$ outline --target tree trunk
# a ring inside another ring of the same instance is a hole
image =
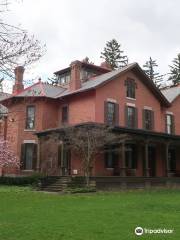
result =
[[[3,167],[0,167],[0,177],[4,176],[3,175]]]
[[[86,175],[86,186],[89,187],[90,180],[89,179],[89,171],[87,170],[85,177]]]

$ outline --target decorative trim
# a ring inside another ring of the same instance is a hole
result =
[[[126,97],[127,99],[135,101],[136,99],[137,98]]]
[[[117,103],[117,100],[111,98],[107,98],[106,102],[107,101],[108,102]]]
[[[166,114],[173,115],[174,115],[173,112],[166,111]]]
[[[136,107],[135,103],[126,103],[127,106]]]
[[[36,140],[25,140],[22,142],[26,144],[27,143],[31,143],[36,144]]]
[[[36,130],[34,129],[24,129],[25,132],[36,132]]]
[[[154,108],[148,106],[144,106],[144,108],[142,109],[151,110]]]

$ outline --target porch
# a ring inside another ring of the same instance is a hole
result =
[[[140,129],[133,129],[118,127],[114,127],[113,130],[115,134],[124,134],[128,135],[128,139],[117,145],[115,151],[113,150],[111,154],[109,154],[109,159],[106,159],[107,153],[102,153],[98,155],[92,168],[91,175],[93,177],[117,176],[125,178],[126,177],[135,180],[136,177],[143,179],[142,177],[151,178],[159,178],[172,177],[176,178],[180,176],[180,136],[166,134],[162,133],[145,131]],[[51,130],[38,133],[39,141],[39,151],[37,165],[37,170],[50,176],[62,176],[66,175],[75,176],[82,176],[83,174],[81,163],[81,157],[71,151],[67,151],[63,142],[59,140],[58,136],[62,133],[62,129],[53,129]],[[52,139],[54,135],[56,135],[56,139]]]
[[[128,176],[147,177],[180,177],[180,136],[156,132],[145,131],[141,129],[131,129],[119,127],[115,127],[114,131],[121,134],[127,133],[130,139],[121,144],[120,148],[120,152],[117,160],[118,162],[114,169],[114,175],[118,175],[124,177]],[[119,167],[119,174],[118,173],[118,165]]]
[[[91,180],[95,181],[96,185],[96,189],[101,190],[112,190],[131,189],[135,189],[154,188],[180,188],[180,178],[178,177],[127,177],[109,176],[111,177],[103,176],[99,177],[95,176],[97,177],[91,177]]]

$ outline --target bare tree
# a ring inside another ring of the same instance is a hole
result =
[[[89,185],[89,180],[90,174],[93,168],[96,157],[96,155],[100,153],[105,151],[105,146],[109,145],[118,144],[119,144],[129,137],[128,136],[124,134],[117,134],[113,133],[112,128],[102,125],[98,125],[86,124],[84,125],[72,127],[68,127],[64,129],[64,134],[63,139],[66,145],[66,147],[78,153],[81,157],[82,167],[84,174],[86,178],[86,183],[88,187]]]
[[[9,4],[11,4],[11,1],[4,0],[0,0],[0,73],[7,76],[12,78],[14,74],[14,68],[18,65],[28,66],[29,65],[37,61],[42,57],[45,52],[45,45],[41,45],[39,41],[34,38],[36,37],[32,36],[29,36],[26,30],[23,29],[19,27],[4,22],[3,17],[4,15],[8,9]]]

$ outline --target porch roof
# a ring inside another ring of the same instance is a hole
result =
[[[119,133],[127,134],[131,135],[134,139],[141,137],[144,140],[152,140],[150,139],[159,140],[164,140],[168,142],[172,142],[171,141],[180,143],[180,135],[177,135],[169,134],[161,132],[149,131],[141,129],[133,129],[125,127],[115,126],[111,128],[113,129],[112,130]],[[45,131],[36,132],[35,134],[39,137],[47,135],[53,133],[61,132],[66,127],[59,127],[61,128],[56,128],[44,130]],[[105,124],[101,123],[85,122],[87,123],[84,123],[73,125],[75,127],[80,127],[85,126],[94,127],[94,126],[98,127],[105,126]],[[71,125],[70,127],[72,127]]]
[[[163,132],[147,131],[149,130],[139,129],[132,129],[124,127],[118,127],[120,126],[114,127],[114,129],[116,132],[122,133],[126,133],[129,134],[135,138],[137,137],[141,137],[145,140],[159,140],[163,141],[172,142],[170,141],[176,142],[180,144],[180,135],[168,134]]]

